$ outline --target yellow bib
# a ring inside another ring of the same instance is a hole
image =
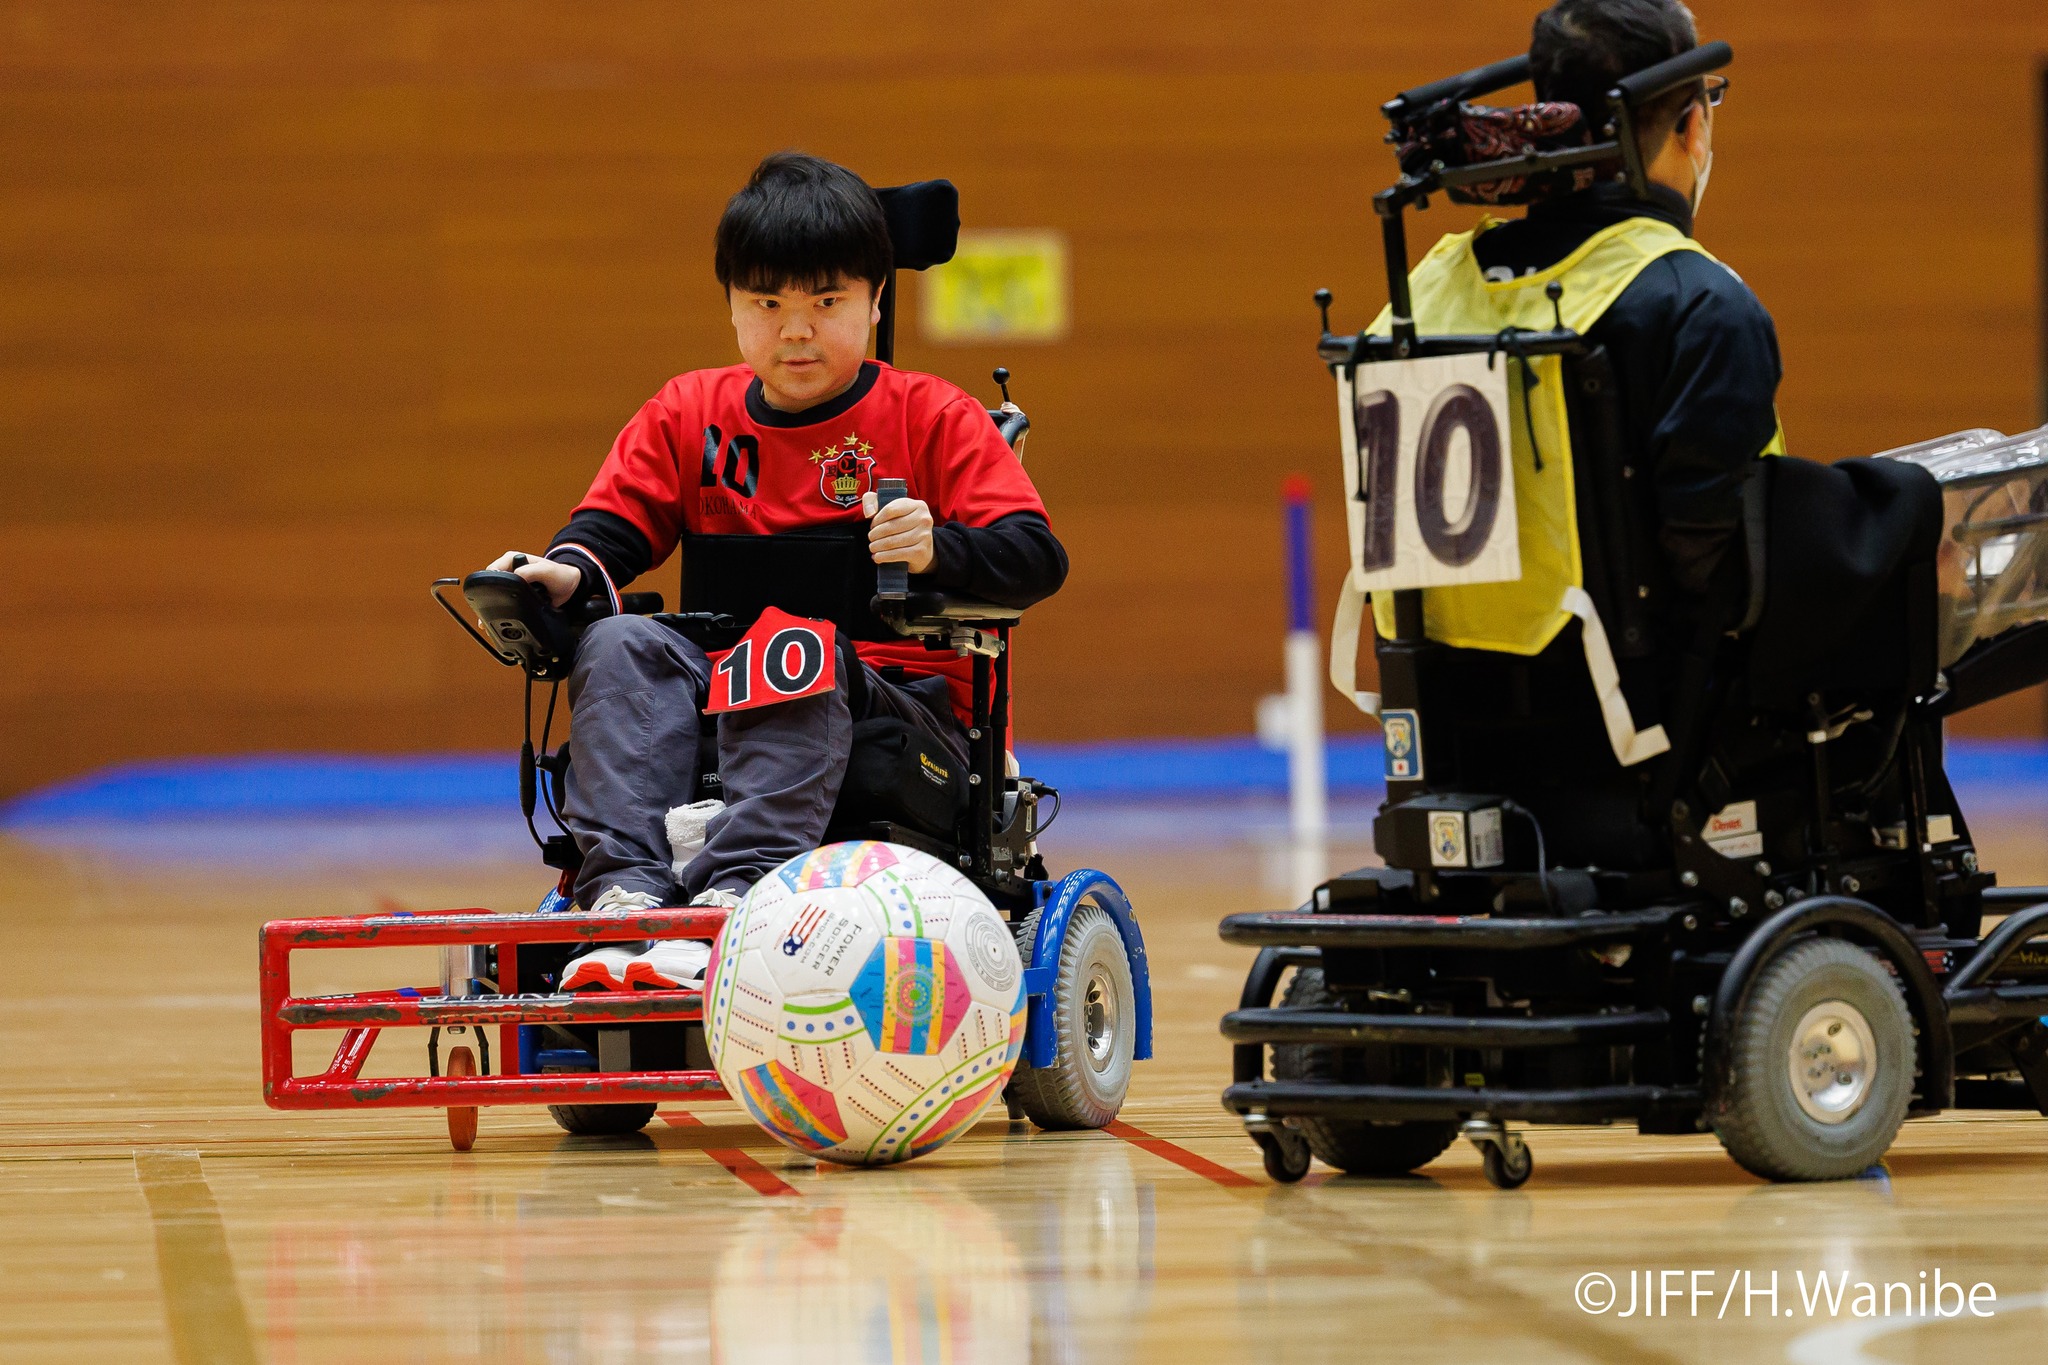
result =
[[[1516,386],[1526,382],[1521,361],[1509,360],[1510,443],[1522,570],[1519,581],[1424,589],[1424,629],[1430,638],[1455,647],[1486,649],[1528,656],[1541,652],[1573,616],[1562,604],[1569,589],[1583,587],[1571,448],[1561,358],[1551,354],[1526,361],[1535,381],[1525,408]],[[1646,266],[1675,251],[1710,253],[1672,226],[1655,219],[1636,216],[1604,229],[1550,269],[1498,283],[1486,281],[1472,249],[1478,236],[1498,224],[1490,219],[1473,232],[1444,236],[1410,274],[1416,331],[1421,335],[1496,334],[1508,328],[1548,331],[1557,319],[1581,335],[1594,325]],[[1374,619],[1383,638],[1395,632],[1392,593],[1373,593]],[[1556,313],[1544,290],[1554,279],[1564,286]],[[1370,330],[1386,334],[1391,310],[1383,310]]]

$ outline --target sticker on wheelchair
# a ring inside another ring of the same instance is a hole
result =
[[[1415,710],[1386,710],[1380,716],[1384,746],[1385,778],[1390,781],[1417,781],[1423,778],[1420,717]]]
[[[831,690],[836,684],[836,628],[829,622],[796,617],[771,607],[766,610],[733,649],[709,656],[712,668],[706,714],[752,709],[783,703]]]

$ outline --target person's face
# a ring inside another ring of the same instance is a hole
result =
[[[844,392],[855,381],[866,355],[870,329],[879,319],[880,291],[864,281],[835,281],[817,293],[791,286],[769,295],[734,287],[728,290],[732,319],[742,357],[761,380],[765,399],[776,409],[798,412]]]

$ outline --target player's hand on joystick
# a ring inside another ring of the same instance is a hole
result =
[[[910,573],[921,574],[929,571],[934,561],[933,520],[929,506],[921,500],[902,495],[879,507],[877,494],[871,491],[863,496],[862,510],[871,520],[868,540],[872,559],[878,564],[899,563],[906,565]]]
[[[550,604],[559,609],[566,604],[581,584],[582,573],[573,566],[520,552],[508,551],[490,563],[487,568],[494,571],[511,572],[528,581],[540,584],[549,594]]]

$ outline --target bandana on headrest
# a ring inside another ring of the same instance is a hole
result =
[[[1501,108],[1445,100],[1404,121],[1393,136],[1403,173],[1421,175],[1438,163],[1451,169],[1536,152],[1588,145],[1592,140],[1578,105],[1567,103],[1538,103]],[[1494,205],[1533,203],[1588,189],[1604,174],[1611,174],[1621,165],[1618,158],[1613,162],[1510,177],[1446,190],[1453,202]]]

